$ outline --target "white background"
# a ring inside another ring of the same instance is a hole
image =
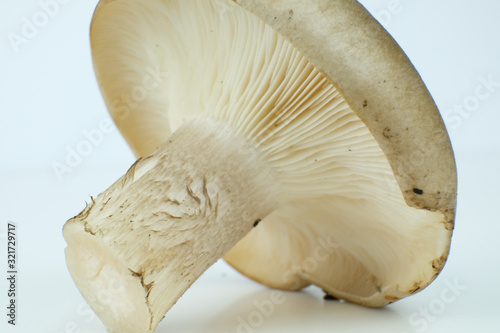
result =
[[[450,258],[443,272],[431,286],[419,294],[379,310],[374,310],[339,302],[323,302],[319,289],[309,288],[301,293],[280,293],[282,304],[275,304],[268,314],[255,304],[268,304],[272,291],[246,279],[221,262],[210,269],[167,315],[156,332],[398,332],[499,332],[500,266],[500,219],[496,211],[499,199],[500,181],[500,2],[496,0],[462,0],[448,1],[426,0],[362,0],[363,4],[379,19],[407,53],[422,76],[440,109],[446,122],[455,151],[459,174],[458,213]],[[0,272],[6,271],[5,237],[7,221],[17,222],[19,247],[18,324],[15,328],[6,324],[7,285],[4,273],[0,273],[1,332],[81,333],[106,331],[99,320],[89,311],[66,270],[63,251],[65,246],[61,231],[65,221],[82,210],[90,195],[97,195],[127,170],[134,158],[116,129],[103,135],[103,140],[68,173],[58,178],[52,167],[53,162],[64,163],[69,149],[76,149],[85,139],[84,132],[98,129],[100,122],[109,117],[101,99],[92,70],[88,37],[89,24],[96,0],[61,0],[57,10],[47,22],[16,48],[8,39],[15,34],[22,35],[22,26],[44,10],[39,2],[32,0],[0,1]]]

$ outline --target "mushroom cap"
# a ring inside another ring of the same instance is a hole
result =
[[[399,46],[383,28],[356,0],[212,0],[101,0],[94,15],[91,30],[92,52],[96,74],[107,106],[117,125],[137,156],[148,156],[183,123],[195,118],[205,117],[226,123],[251,142],[267,157],[279,180],[281,205],[226,254],[225,259],[235,268],[252,279],[274,288],[297,290],[313,283],[337,298],[373,307],[386,305],[425,288],[441,271],[448,255],[453,228],[456,202],[456,170],[452,148],[438,109],[416,70]]]

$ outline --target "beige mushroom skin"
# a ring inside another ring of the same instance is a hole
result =
[[[222,257],[241,273],[265,285],[286,290],[299,290],[313,283],[337,298],[370,307],[380,307],[420,291],[435,279],[447,260],[454,223],[456,199],[456,169],[451,145],[439,111],[416,70],[399,46],[371,15],[355,0],[148,0],[100,0],[94,15],[91,32],[94,65],[103,96],[113,118],[139,159],[124,176],[88,204],[84,211],[67,222],[64,228],[68,269],[81,293],[111,332],[153,332],[168,310],[209,266]],[[144,69],[164,63],[170,76],[157,89],[149,91],[136,109],[123,116],[114,102],[144,78]],[[192,59],[188,41],[202,41],[215,50],[209,67]],[[244,39],[236,35],[250,26],[257,32],[242,45],[254,54],[265,49],[262,59],[243,59],[248,52],[230,48]],[[318,247],[326,254],[314,270],[304,269],[302,263],[319,252]],[[198,75],[211,84],[199,90],[190,78]],[[231,64],[217,48],[227,50],[241,61]],[[203,16],[201,32],[188,30],[198,18]],[[188,19],[177,21],[175,10],[182,10]],[[231,23],[242,25],[231,31]]]

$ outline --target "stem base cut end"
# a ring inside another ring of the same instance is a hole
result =
[[[147,301],[147,296],[140,277],[134,275],[119,257],[97,237],[86,231],[83,223],[73,223],[64,228],[64,236],[68,244],[65,252],[68,269],[75,283],[86,300],[105,324],[110,332],[150,332],[152,318]]]

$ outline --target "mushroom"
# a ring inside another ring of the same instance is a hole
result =
[[[412,64],[394,40],[356,0],[213,0],[100,0],[91,25],[92,54],[100,89],[116,124],[139,159],[124,176],[88,204],[84,210],[64,225],[67,266],[79,290],[111,332],[153,332],[168,310],[207,268],[221,257],[240,272],[264,285],[285,290],[299,290],[311,284],[321,287],[329,296],[370,307],[380,307],[422,290],[440,274],[448,255],[454,222],[456,199],[456,168],[448,135],[433,99]]]

